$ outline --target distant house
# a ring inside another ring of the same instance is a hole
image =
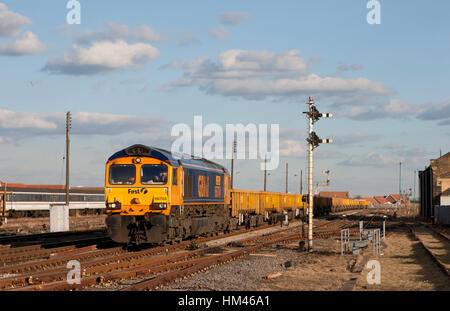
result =
[[[336,198],[341,198],[348,199],[349,197],[349,192],[347,191],[333,191],[335,192],[329,191],[323,191],[319,193],[319,196],[323,197]]]
[[[405,200],[405,198],[400,196],[399,194],[391,194],[386,197],[386,198],[390,203],[395,204],[400,203],[398,204],[403,204]]]
[[[391,203],[394,204],[401,204],[408,203],[411,201],[408,198],[403,196],[403,197],[398,194],[391,194],[385,198]]]
[[[390,202],[383,196],[375,196],[373,197],[374,199],[377,203],[378,204],[390,204]]]

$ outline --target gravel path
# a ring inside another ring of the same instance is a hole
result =
[[[350,270],[356,260],[352,255],[339,256],[339,242],[335,239],[315,240],[315,252],[311,253],[297,251],[294,245],[266,248],[257,253],[270,255],[270,257],[251,255],[245,258],[197,274],[189,279],[182,280],[164,287],[161,290],[229,290],[233,291],[248,290],[339,290],[345,281],[355,276]],[[263,279],[267,276],[276,273],[282,273],[279,277],[272,279]]]

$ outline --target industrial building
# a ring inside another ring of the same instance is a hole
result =
[[[443,205],[442,203],[447,202],[446,198],[448,195],[448,189],[450,189],[450,152],[438,158],[430,160],[430,165],[422,171],[419,171],[419,184],[421,212],[421,216],[426,219],[434,220],[435,214],[435,209],[434,207]]]

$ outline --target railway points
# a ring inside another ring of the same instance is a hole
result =
[[[102,246],[93,239],[85,244],[69,244],[77,239],[67,234],[67,245],[40,243],[46,235],[37,235],[34,242],[29,245],[1,248],[0,253],[2,260],[0,271],[0,289],[17,291],[46,290],[122,290],[126,291],[147,290],[236,290],[238,286],[251,290],[372,290],[364,281],[368,273],[364,265],[370,258],[383,261],[397,252],[392,243],[399,233],[409,230],[404,219],[394,218],[385,210],[370,208],[350,211],[335,211],[330,214],[317,217],[315,221],[315,250],[311,253],[305,252],[305,244],[308,224],[294,217],[287,227],[282,227],[279,222],[250,228],[242,226],[236,231],[188,239],[179,243],[168,241],[162,245],[138,245],[126,247],[114,242]],[[339,244],[340,229],[349,228],[352,240],[359,239],[359,222],[363,221],[366,228],[380,228],[387,218],[387,237],[383,256],[372,257],[371,248],[359,255],[346,254],[340,257]],[[68,284],[66,280],[68,270],[66,265],[69,260],[78,260],[81,265],[81,284]],[[246,276],[238,285],[232,276],[238,273]],[[435,238],[441,236],[424,226],[419,226]],[[438,289],[448,288],[440,279],[437,284]],[[441,268],[434,263],[437,272],[443,275]],[[53,235],[63,237],[63,232]],[[419,290],[428,287],[414,287]],[[6,238],[3,245],[8,246]],[[80,243],[83,235],[79,236]],[[30,235],[29,242],[33,241]]]
[[[399,246],[393,240],[414,237],[438,265],[428,267],[436,275],[436,267],[447,276],[446,282],[438,277],[435,286],[439,289],[448,289],[448,239],[444,233],[420,225],[410,216],[411,208],[401,213],[399,207],[375,206],[368,200],[348,197],[348,192],[327,196],[236,189],[231,187],[231,177],[226,168],[208,160],[190,157],[178,159],[170,151],[142,145],[132,145],[113,154],[105,165],[105,186],[101,193],[96,189],[78,189],[68,196],[90,206],[84,209],[68,204],[72,210],[84,210],[87,215],[71,214],[78,231],[68,232],[0,236],[0,291],[85,290],[189,290],[193,289],[226,290],[368,290],[384,288],[365,284],[367,262],[392,262]],[[29,188],[29,194],[22,188],[12,188],[3,195],[3,209],[11,215],[11,222],[30,212],[45,215],[51,204],[67,199],[68,192],[63,187]],[[85,216],[101,219],[103,224],[98,229],[80,230],[80,223]],[[68,271],[70,262],[78,263],[79,282],[69,282]],[[19,207],[16,203],[32,198],[44,201],[40,208]],[[245,282],[232,283],[235,274],[245,275]],[[403,275],[401,266],[391,273],[401,279]],[[400,283],[387,282],[390,288],[404,289]],[[340,238],[344,229],[346,239],[344,252]],[[376,243],[370,232],[384,232],[378,235]],[[440,248],[430,247],[430,243],[439,244]],[[417,285],[414,289],[428,289]],[[411,234],[404,236],[409,227]],[[313,250],[311,242],[314,237],[315,243]]]
[[[234,241],[238,241],[242,245],[234,250],[228,246],[229,240],[221,236],[217,237],[201,238],[197,241],[201,246],[190,251],[185,249],[192,241],[186,241],[182,243],[145,249],[133,252],[126,251],[121,246],[103,250],[99,250],[92,247],[84,248],[75,254],[75,250],[59,249],[53,250],[54,255],[48,258],[43,258],[39,261],[24,262],[20,265],[6,266],[0,269],[0,273],[10,277],[0,279],[0,284],[5,289],[29,290],[42,289],[72,289],[66,282],[57,280],[65,277],[64,261],[78,259],[84,267],[83,272],[84,277],[81,286],[100,285],[109,280],[116,280],[121,278],[149,274],[166,271],[176,275],[179,268],[189,266],[192,271],[207,267],[239,258],[252,252],[264,246],[299,239],[299,225],[292,224],[288,229],[274,225],[270,228],[264,229],[244,229],[239,232],[227,234],[234,236]],[[337,230],[329,230],[317,229],[317,237],[323,237],[337,234]],[[217,255],[217,257],[211,256],[211,251],[215,252],[222,248],[226,249],[224,257]],[[334,226],[345,225],[341,220],[333,220]],[[330,222],[322,219],[319,223]],[[221,239],[221,243],[211,243]],[[253,234],[260,230],[258,235]],[[272,229],[270,234],[267,229]],[[45,272],[40,271],[45,267]],[[190,262],[189,258],[195,261]],[[152,270],[147,270],[153,266]]]

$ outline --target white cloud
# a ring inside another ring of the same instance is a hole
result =
[[[304,72],[308,67],[307,60],[301,56],[299,51],[294,50],[279,54],[265,50],[261,51],[229,50],[219,54],[216,62],[206,57],[198,58],[188,62],[173,61],[171,65],[174,68],[185,69],[185,78],[194,79],[215,79],[219,78],[230,79],[239,79],[251,77],[262,77],[300,73]]]
[[[334,136],[333,139],[333,143],[337,145],[348,145],[359,144],[364,142],[375,141],[379,139],[380,137],[376,135],[374,135],[363,133],[358,131],[356,132],[351,134]]]
[[[399,161],[406,167],[421,167],[425,164],[424,160],[433,156],[429,151],[422,147],[412,147],[400,144],[390,144],[382,147],[384,154],[373,152],[365,154],[347,156],[345,160],[336,164],[343,166],[367,167],[388,168],[398,167]]]
[[[362,117],[368,113],[369,112],[369,108],[362,106],[356,106],[349,109],[348,116],[353,119],[357,119]]]
[[[130,41],[137,40],[153,43],[163,41],[162,37],[154,30],[150,26],[143,24],[134,28],[131,28],[124,24],[109,22],[104,27],[104,29],[96,31],[87,30],[79,33],[78,29],[70,26],[65,26],[61,29],[68,35],[74,37],[76,42],[80,44],[89,45],[97,41],[109,41],[122,40],[130,42]]]
[[[150,27],[147,25],[142,25],[134,29],[134,33],[137,38],[143,41],[150,42],[158,42],[162,41],[162,39],[160,35]]]
[[[64,53],[60,58],[50,60],[42,70],[57,74],[82,75],[95,74],[103,72],[126,69],[139,69],[147,62],[158,57],[159,50],[149,44],[142,43],[130,44],[122,40],[119,40],[114,42],[108,41],[95,42],[90,46],[86,48],[74,45],[70,51]]]
[[[37,54],[45,52],[46,48],[44,44],[39,41],[38,37],[34,34],[29,31],[23,34],[19,37],[12,43],[4,43],[0,44],[0,55],[14,56],[18,56],[30,54]]]
[[[384,111],[389,114],[401,116],[402,115],[409,115],[413,114],[418,111],[417,110],[414,106],[403,100],[397,99],[391,99],[389,103],[384,107]]]
[[[382,147],[387,150],[388,150],[392,153],[399,156],[406,157],[417,157],[422,158],[426,156],[431,156],[431,153],[424,148],[422,147],[411,147],[401,144],[388,144]]]
[[[363,69],[363,66],[360,64],[352,64],[350,65],[342,64],[337,67],[338,72],[339,71],[357,71]]]
[[[31,24],[32,22],[30,19],[17,13],[10,11],[4,3],[0,3],[0,37],[4,36],[5,37],[14,37],[18,35],[25,26]]]
[[[236,25],[241,23],[247,21],[251,20],[251,17],[247,14],[242,12],[236,11],[232,11],[224,13],[223,13],[219,15],[219,19],[222,24],[229,24]]]
[[[338,165],[347,166],[361,166],[382,167],[391,167],[396,164],[400,161],[404,161],[403,158],[394,157],[390,157],[380,154],[373,152],[363,155],[351,155],[348,159],[338,163]]]
[[[167,121],[160,119],[128,115],[109,114],[90,112],[78,112],[73,115],[73,134],[96,135],[115,135],[127,132],[136,132],[143,133],[161,130],[163,127],[169,125]]]
[[[225,41],[228,40],[229,36],[230,36],[230,32],[226,29],[222,27],[218,27],[220,28],[212,28],[208,30],[209,35],[217,39]]]
[[[51,130],[55,130],[57,128],[57,124],[52,121],[46,120],[45,115],[33,112],[18,112],[7,110],[0,110],[0,129],[4,130],[21,129]]]
[[[351,79],[347,79],[327,77],[323,78],[315,74],[311,74],[297,79],[281,79],[274,81],[252,80],[247,80],[244,82],[236,80],[217,80],[209,87],[209,91],[213,93],[217,93],[225,95],[236,95],[251,98],[255,98],[269,96],[287,96],[322,93],[347,92],[363,92],[377,94],[382,94],[387,92],[386,88],[380,82],[373,82],[365,78]]]
[[[346,115],[351,119],[363,121],[380,119],[383,118],[408,118],[415,115],[420,112],[420,107],[417,105],[413,105],[403,100],[397,99],[390,99],[387,104],[377,103],[371,104],[369,108],[368,105],[362,106],[360,105],[350,108]]]
[[[306,145],[307,144],[302,141],[296,140],[284,140],[280,141],[280,147],[279,155],[282,156],[298,157],[302,157],[305,155],[306,149]]]
[[[186,46],[200,42],[196,35],[191,31],[183,30],[179,30],[181,31],[175,31],[175,34],[177,38],[176,40],[177,40],[179,46]]]
[[[279,135],[279,136],[282,141],[284,139],[289,140],[300,139],[304,139],[303,135],[305,134],[304,129],[298,129],[284,128],[280,128]]]
[[[316,74],[306,72],[312,64],[302,56],[298,50],[293,50],[278,54],[267,50],[260,51],[228,50],[218,55],[217,60],[213,60],[207,57],[198,58],[188,62],[175,61],[169,66],[184,70],[183,77],[174,81],[166,87],[197,86],[203,91],[212,94],[220,94],[226,96],[239,96],[249,99],[263,99],[267,97],[289,97],[310,95],[314,96],[318,94],[327,97],[339,96],[346,97],[353,94],[376,95],[386,95],[392,93],[392,90],[386,87],[380,82],[374,82],[365,78],[347,79],[336,77],[321,77]]]
[[[141,116],[110,114],[91,112],[78,112],[72,114],[72,134],[77,135],[119,135],[125,133],[133,132],[141,134],[157,132],[168,126],[169,122],[162,119],[152,118]],[[25,138],[42,135],[65,135],[65,113],[48,113],[26,112],[17,112],[9,110],[0,110],[0,129],[3,138],[13,137],[16,138]]]
[[[420,106],[420,110],[417,118],[423,120],[440,120],[439,125],[450,125],[450,99],[444,101],[431,103],[427,103]]]

